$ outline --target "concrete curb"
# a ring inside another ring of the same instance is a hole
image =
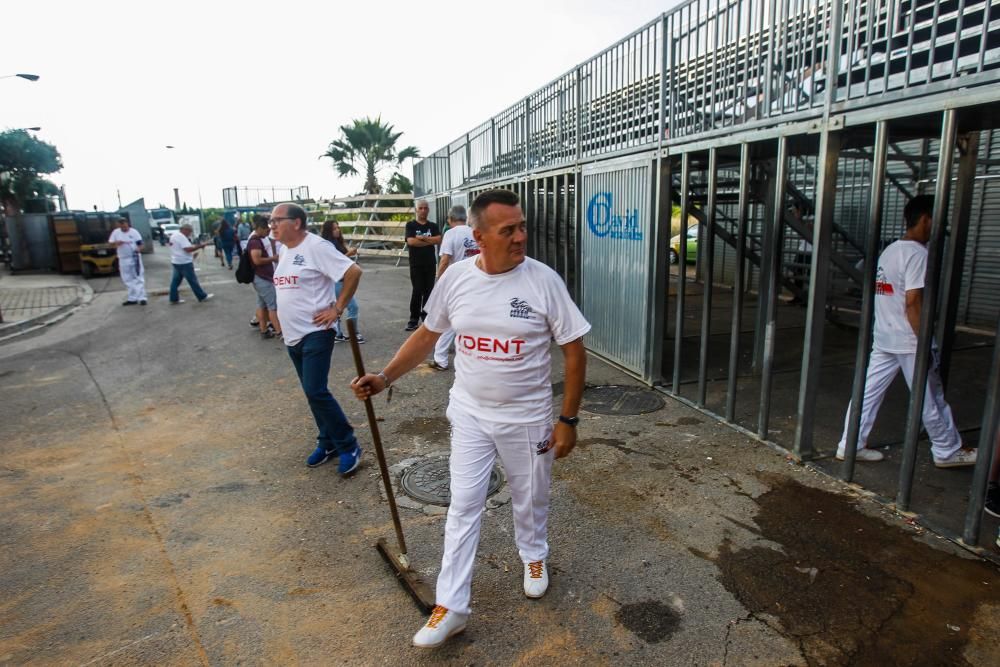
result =
[[[77,310],[91,303],[94,297],[93,289],[87,283],[81,283],[77,286],[80,294],[71,303],[58,307],[47,313],[13,324],[4,326],[0,331],[0,346],[21,337],[32,334],[66,319]]]

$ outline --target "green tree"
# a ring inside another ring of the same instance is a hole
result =
[[[62,169],[61,157],[57,149],[51,144],[37,139],[24,130],[8,130],[0,133],[0,197],[6,210],[20,210],[25,200],[36,197],[58,194],[57,186],[40,176],[57,172]]]
[[[382,122],[380,116],[376,118],[354,119],[351,125],[340,126],[341,136],[330,143],[328,149],[321,157],[330,158],[340,177],[359,175],[363,170],[365,178],[364,192],[368,194],[377,194],[383,191],[377,177],[378,172],[387,165],[396,166],[401,165],[405,159],[420,157],[416,147],[410,146],[397,151],[396,144],[403,133],[394,131],[394,126]],[[394,176],[389,186],[396,180]]]
[[[399,172],[395,172],[387,184],[387,192],[390,194],[412,194],[413,190],[413,185],[411,180]]]

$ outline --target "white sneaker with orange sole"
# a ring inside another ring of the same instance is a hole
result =
[[[545,561],[543,560],[524,564],[524,575],[523,582],[524,592],[527,597],[535,599],[540,598],[546,593],[549,583],[548,569]]]
[[[423,627],[414,635],[412,642],[415,647],[426,648],[434,648],[443,644],[451,637],[464,631],[468,618],[468,614],[458,614],[438,604],[432,612],[430,617]]]

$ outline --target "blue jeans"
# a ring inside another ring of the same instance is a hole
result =
[[[353,319],[357,325],[357,323],[359,308],[353,295],[348,304],[343,318],[339,318],[336,324],[336,330],[346,336],[346,325],[342,326],[342,320],[347,319]],[[335,296],[339,299],[343,286],[343,281],[335,283]]]
[[[352,428],[339,404],[329,391],[328,378],[334,343],[334,330],[311,332],[296,344],[287,348],[303,389],[319,431],[316,445],[324,447],[326,451],[334,451],[339,454],[351,452],[358,444]]]
[[[222,249],[226,262],[229,267],[232,267],[232,263],[233,257],[234,247],[233,243],[228,244],[228,245],[223,242],[222,245]]]
[[[173,273],[169,290],[169,301],[176,302],[179,300],[178,289],[183,279],[186,279],[197,299],[201,301],[205,299],[207,295],[200,285],[195,272],[193,263],[185,264],[172,264],[173,268]]]

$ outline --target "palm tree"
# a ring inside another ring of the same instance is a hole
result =
[[[351,125],[340,126],[341,137],[331,142],[328,149],[322,156],[333,160],[333,165],[340,177],[359,175],[359,169],[364,169],[365,179],[364,191],[369,194],[377,194],[381,192],[381,187],[377,179],[377,173],[385,164],[401,165],[405,159],[420,157],[416,147],[410,146],[396,152],[396,143],[403,133],[394,131],[393,126],[382,122],[380,116],[376,118],[355,119]]]

